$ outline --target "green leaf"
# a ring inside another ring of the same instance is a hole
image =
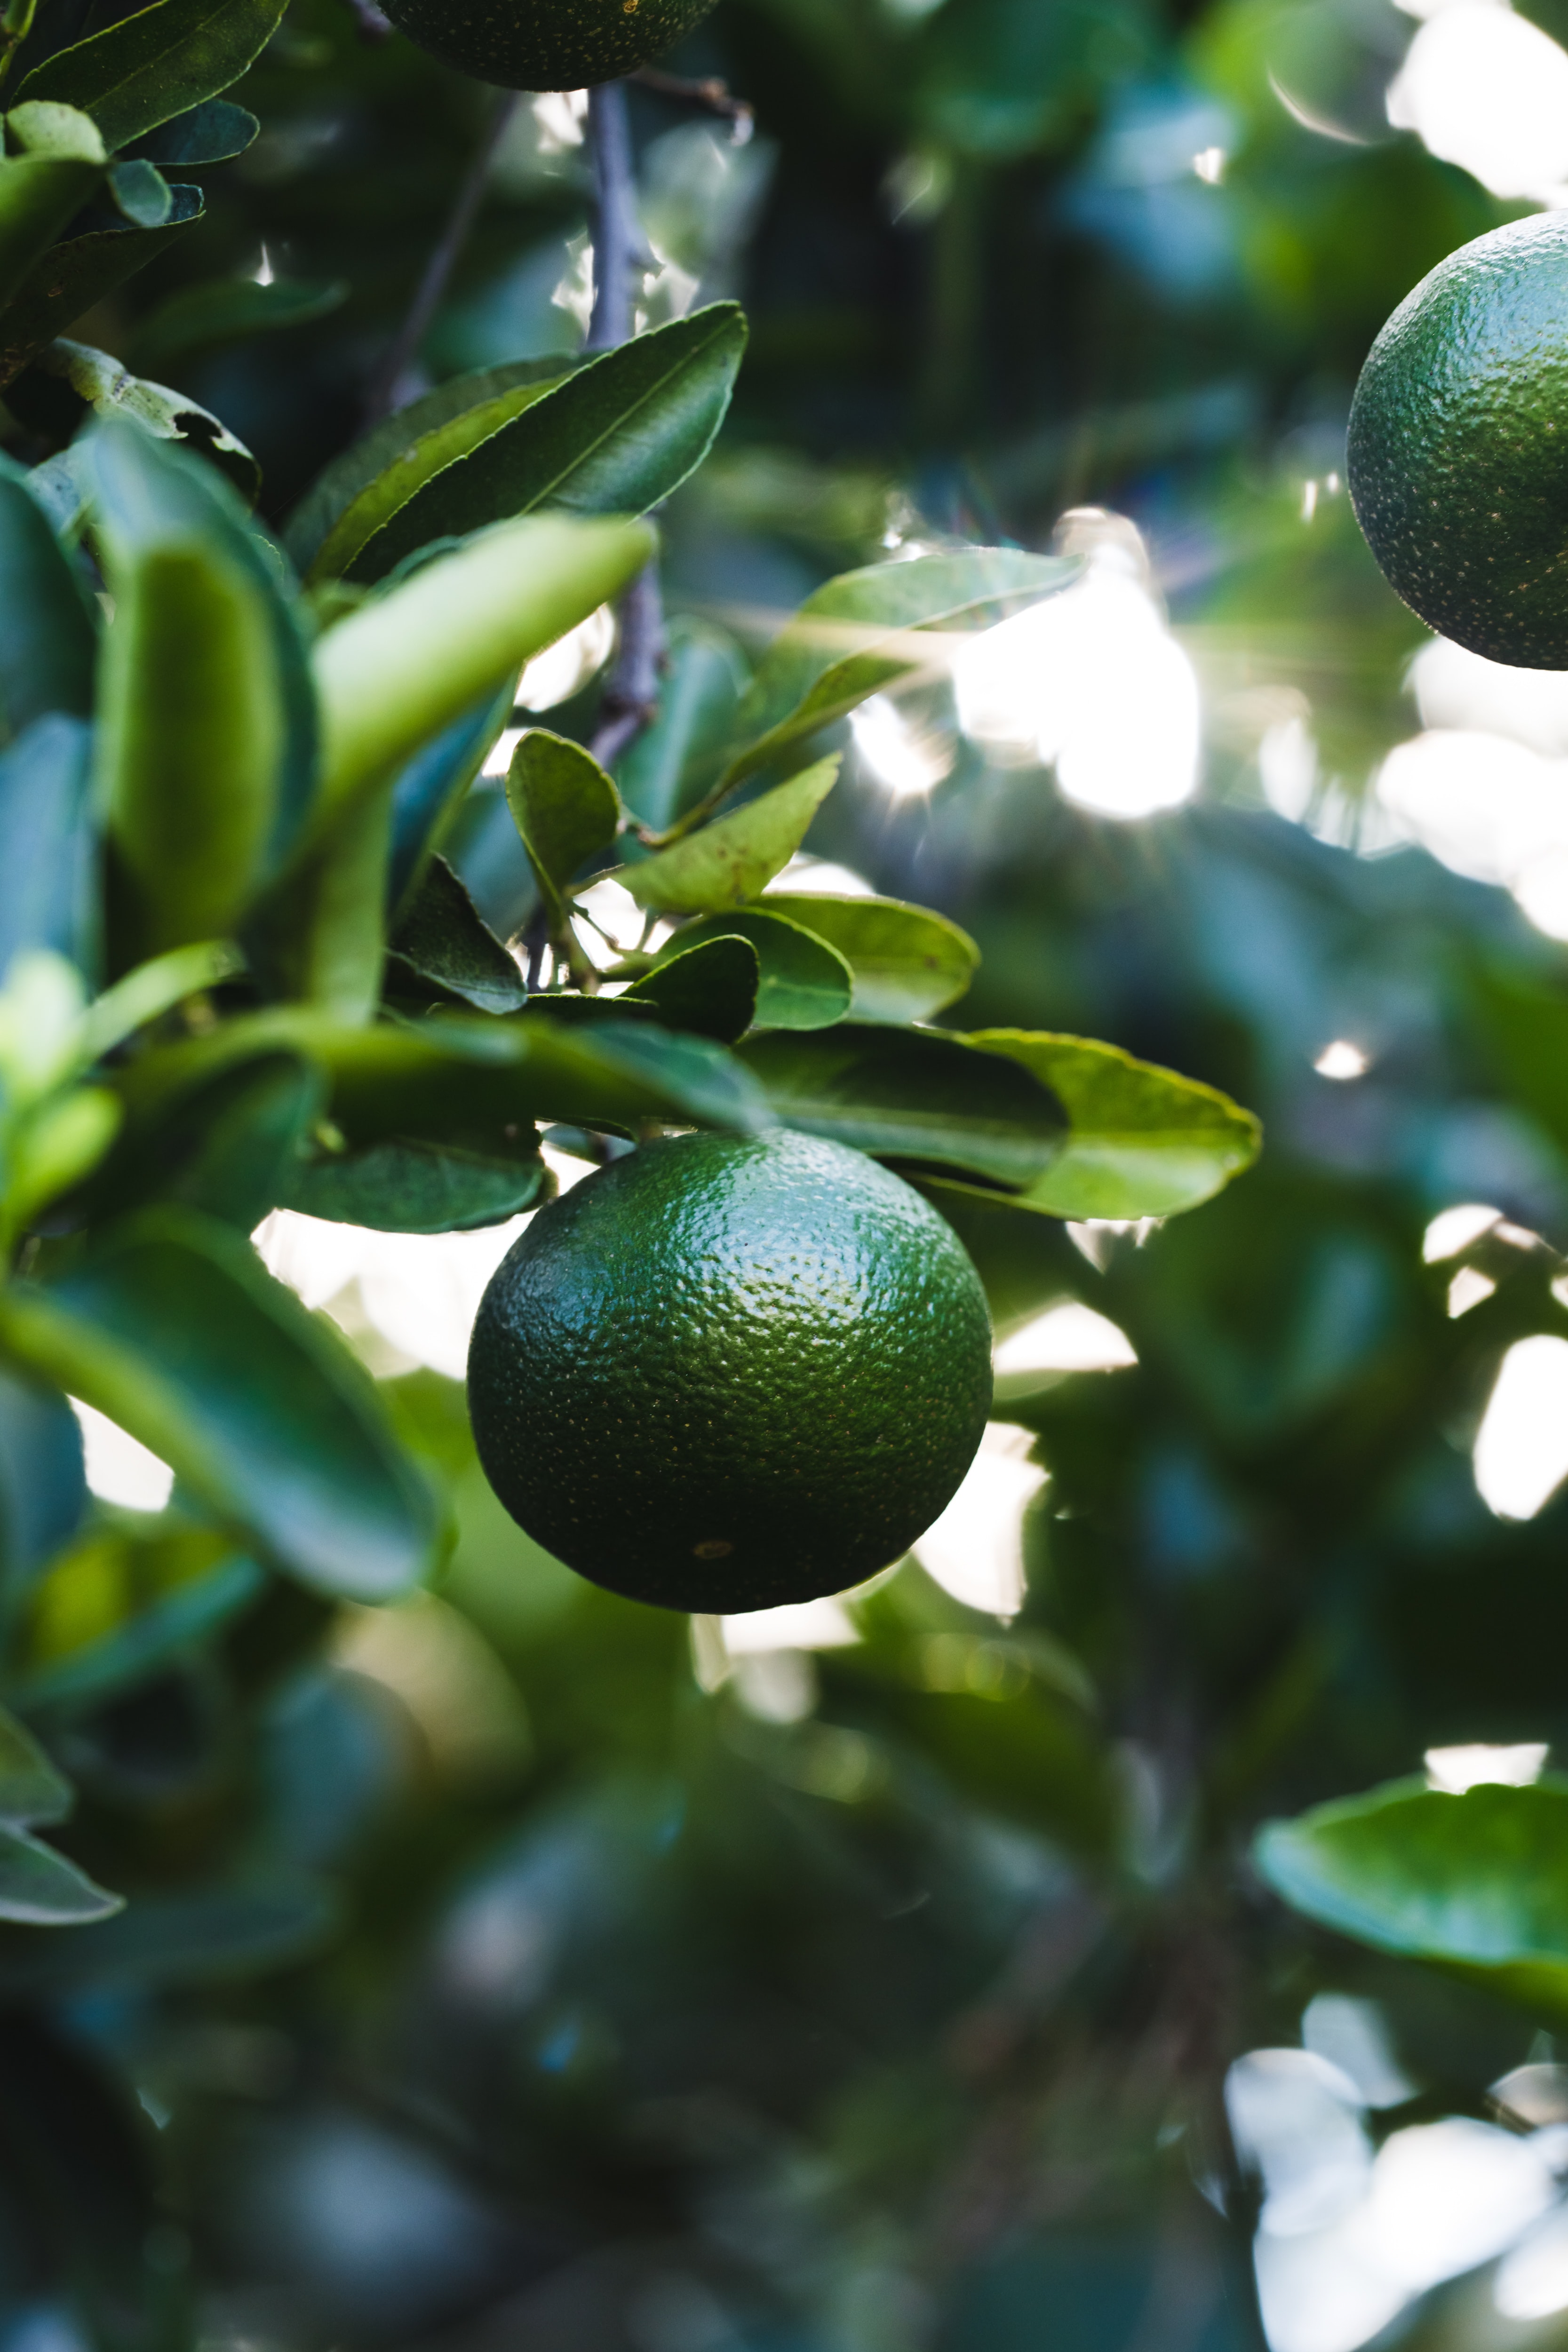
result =
[[[724,302],[642,335],[584,365],[399,501],[349,562],[335,554],[348,578],[379,581],[409,554],[437,538],[470,533],[501,516],[520,516],[548,507],[586,516],[644,513],[669,496],[706,457],[726,413],[746,341],[745,317],[735,304]],[[384,505],[397,494],[399,478],[383,476],[375,488]]]
[[[769,880],[787,865],[805,838],[818,810],[837,780],[840,760],[836,753],[742,807],[719,818],[646,860],[620,870],[616,877],[644,908],[674,914],[703,914],[738,907],[758,897]]]
[[[156,0],[156,4],[58,52],[26,76],[18,98],[62,101],[91,115],[110,150],[121,149],[230,86],[257,58],[282,18],[286,0]]]
[[[77,1420],[60,1391],[0,1370],[0,1619],[8,1622],[17,1601],[39,1569],[74,1536],[88,1507],[82,1439]]]
[[[390,796],[381,794],[350,804],[313,838],[309,853],[273,888],[247,925],[247,944],[265,992],[307,1003],[347,1024],[369,1020],[381,995],[384,972],[391,831]]]
[[[379,1231],[433,1234],[478,1229],[505,1221],[535,1205],[545,1194],[551,1178],[544,1163],[539,1157],[494,1157],[437,1145],[394,1139],[362,1151],[316,1159],[297,1170],[285,1205],[324,1220],[344,1222]]]
[[[142,158],[115,163],[108,175],[108,192],[117,210],[137,227],[153,228],[164,225],[174,210],[172,189],[155,165]]]
[[[162,167],[196,167],[229,160],[246,152],[259,132],[259,120],[243,106],[217,98],[205,100],[172,118],[135,142],[132,152]]]
[[[278,278],[262,285],[254,279],[228,277],[185,287],[166,299],[137,324],[131,349],[138,368],[158,368],[212,344],[231,344],[263,333],[289,330],[323,318],[341,307],[349,293],[345,282]]]
[[[7,141],[16,152],[0,154],[0,307],[9,302],[39,260],[103,181],[107,161],[103,142],[90,119],[66,105],[18,105],[4,119]]]
[[[731,784],[767,765],[803,739],[840,718],[890,682],[942,665],[946,649],[938,639],[926,646],[920,634],[961,618],[990,616],[1010,604],[1058,593],[1079,575],[1077,562],[1005,549],[974,549],[868,567],[834,579],[809,597],[763,656],[736,718],[735,742],[725,777]]]
[[[16,738],[47,713],[57,712],[85,719],[92,715],[97,631],[77,574],[34,498],[17,482],[0,477],[0,606],[5,624],[0,634],[0,732]]]
[[[444,837],[447,826],[509,719],[513,706],[515,681],[510,673],[495,694],[483,698],[421,748],[399,772],[391,789],[392,836],[388,886],[388,914],[395,915],[417,887],[426,863]]]
[[[300,573],[312,581],[335,578],[402,500],[559,383],[576,363],[562,358],[520,361],[460,375],[386,417],[331,463],[290,516],[284,542]]]
[[[389,954],[393,980],[401,972],[411,980],[432,982],[439,990],[482,1011],[499,1013],[515,1010],[526,1001],[528,992],[517,964],[480,919],[464,885],[442,857],[430,859],[419,889],[391,937]]]
[[[145,950],[230,930],[293,845],[312,800],[315,715],[302,643],[273,565],[227,488],[200,461],[125,421],[101,424],[91,450],[99,493],[99,537],[116,614],[106,638],[98,763],[110,830],[132,897],[136,931]]]
[[[91,731],[82,721],[57,715],[39,719],[0,756],[0,869],[6,880],[0,897],[0,975],[26,950],[52,949],[89,976],[97,970],[99,946],[96,832],[91,795]]]
[[[740,646],[726,632],[683,614],[670,621],[657,715],[616,762],[616,782],[626,805],[651,831],[665,831],[705,796],[718,782],[734,730],[736,712],[749,679],[749,668]]]
[[[112,1093],[102,1087],[79,1087],[37,1105],[17,1125],[12,1137],[10,1175],[5,1202],[5,1218],[12,1234],[26,1231],[58,1197],[74,1190],[101,1162],[121,1122],[121,1105]]]
[[[100,350],[59,337],[37,354],[8,396],[11,405],[55,439],[68,438],[79,430],[89,409],[100,417],[129,416],[162,441],[185,441],[229,480],[247,505],[253,501],[260,484],[260,469],[251,453],[216,416],[183,393],[131,374],[119,361]]]
[[[755,1027],[816,1030],[842,1021],[851,1009],[852,978],[847,961],[821,937],[781,915],[758,908],[716,915],[678,932],[665,952],[680,951],[695,941],[721,935],[742,937],[752,946],[761,969],[753,1017]]]
[[[201,218],[205,208],[200,189],[177,183],[172,187],[173,213],[164,226],[144,229],[123,224],[97,228],[53,246],[30,269],[0,314],[0,389],[4,389],[40,350],[63,334],[68,327],[161,254],[180,231]]]
[[[105,1171],[108,1197],[121,1209],[158,1200],[195,1209],[247,1235],[267,1213],[289,1196],[308,1138],[325,1110],[326,1081],[317,1066],[296,1052],[273,1051],[219,1070],[176,1101],[167,1118],[147,1122],[122,1145]]]
[[[144,1679],[213,1635],[258,1597],[265,1583],[264,1572],[218,1529],[175,1522],[140,1534],[118,1528],[99,1528],[53,1564],[30,1592],[18,1640],[12,1690],[29,1707],[82,1706]]]
[[[811,1035],[778,1032],[753,1038],[738,1050],[738,1057],[761,1083],[780,1120],[884,1159],[975,1172],[996,1182],[1023,1187],[1039,1178],[1061,1147],[1064,1120],[1058,1099],[1027,1069],[935,1031],[905,1031],[853,1023]]]
[[[115,1229],[49,1288],[17,1283],[0,1294],[0,1343],[14,1362],[50,1379],[108,1415],[159,1455],[217,1517],[312,1589],[364,1600],[383,1599],[416,1582],[430,1562],[436,1529],[431,1498],[394,1441],[370,1382],[344,1348],[265,1271],[246,1242],[213,1221],[173,1209],[145,1212]]]
[[[137,1029],[156,1019],[184,1001],[233,976],[241,967],[241,960],[228,943],[209,941],[181,947],[134,969],[92,1003],[84,1017],[81,1052],[84,1065],[112,1051]]]
[[[521,738],[512,755],[506,783],[507,800],[557,936],[567,926],[566,888],[578,871],[591,861],[601,862],[615,842],[620,809],[614,784],[584,748],[543,729],[529,729]]]
[[[925,1021],[966,993],[980,962],[979,950],[957,925],[927,908],[888,898],[768,892],[764,909],[786,916],[832,946],[849,966],[853,981],[852,1018],[900,1024]]]
[[[679,946],[627,990],[619,1001],[649,1003],[667,1027],[732,1044],[750,1027],[755,1012],[760,982],[760,958],[751,940],[722,931],[696,944]]]
[[[991,1029],[971,1034],[969,1044],[1019,1062],[1053,1090],[1067,1108],[1071,1130],[1059,1155],[1025,1195],[1030,1207],[1060,1217],[1124,1219],[1174,1214],[1205,1202],[1256,1160],[1262,1134],[1257,1119],[1215,1088],[1135,1059],[1113,1045],[1046,1033]]]
[[[123,1908],[123,1899],[99,1887],[72,1862],[21,1831],[0,1828],[0,1918],[35,1927],[71,1927],[104,1918]]]
[[[69,1813],[73,1801],[72,1789],[26,1730],[5,1710],[0,1707],[0,1823],[11,1829],[58,1822]]]
[[[1568,1780],[1551,1779],[1532,1787],[1478,1786],[1459,1795],[1433,1791],[1418,1780],[1400,1781],[1261,1829],[1253,1850],[1260,1874],[1286,1902],[1319,1924],[1380,1950],[1430,1962],[1553,2019],[1568,2018]]]
[[[42,1956],[26,1944],[0,1954],[0,1989],[13,1996],[77,1989],[195,1984],[233,1977],[248,1978],[295,1960],[321,1944],[337,1924],[337,1909],[323,1888],[308,1882],[276,1881],[202,1887],[195,1892],[140,1896],[116,1918],[89,1927]]]
[[[655,546],[654,533],[644,524],[535,517],[484,532],[458,551],[432,562],[345,618],[318,641],[311,658],[322,720],[322,808],[330,812],[386,782],[412,754],[504,681],[523,662],[613,596],[645,565]]]

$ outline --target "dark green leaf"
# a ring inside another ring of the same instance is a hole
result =
[[[217,1516],[304,1583],[326,1591],[375,1600],[411,1586],[428,1566],[435,1535],[431,1499],[392,1439],[371,1384],[342,1345],[263,1269],[247,1244],[218,1224],[181,1210],[157,1210],[130,1219],[48,1289],[21,1284],[0,1295],[0,1339],[13,1360],[55,1380],[147,1444]]]
[[[77,1709],[143,1679],[210,1636],[256,1599],[265,1581],[263,1571],[218,1530],[201,1526],[160,1525],[148,1534],[100,1528],[55,1563],[29,1593],[11,1685],[14,1696],[29,1708],[68,1706]]]
[[[171,118],[135,143],[132,151],[136,157],[144,158],[161,167],[193,167],[226,161],[243,153],[256,139],[260,127],[258,118],[242,106],[215,97]]]
[[[155,0],[155,4],[57,53],[26,75],[18,98],[62,101],[91,115],[110,151],[121,149],[228,88],[257,58],[281,19],[286,0]]]
[[[161,227],[142,230],[126,224],[92,230],[55,246],[31,268],[0,315],[0,388],[5,387],[38,352],[127,279],[159,256],[182,229],[201,218],[205,204],[199,188],[177,183],[171,188],[174,208],[170,220]]]
[[[506,782],[507,800],[557,934],[564,928],[567,918],[564,893],[573,877],[588,863],[600,864],[615,841],[620,810],[615,787],[595,759],[584,748],[544,729],[531,729],[521,736],[513,753]]]
[[[386,417],[333,460],[291,515],[285,537],[289,554],[301,573],[313,581],[335,577],[401,500],[560,383],[577,362],[554,358],[520,361],[460,375]]]
[[[514,1011],[527,1000],[527,990],[518,965],[480,919],[466,888],[443,857],[431,857],[418,890],[391,936],[389,953],[394,980],[400,971],[412,981],[432,982],[440,991],[488,1013]]]
[[[651,831],[664,831],[693,806],[717,783],[734,730],[736,712],[750,675],[741,648],[724,631],[681,614],[671,621],[656,718],[635,740],[616,767],[616,782],[627,806]]]
[[[130,416],[162,441],[185,441],[221,472],[249,504],[259,488],[260,470],[252,454],[214,415],[184,394],[129,373],[121,362],[105,352],[67,338],[58,338],[37,353],[10,391],[7,403],[26,421],[55,440],[70,440],[87,420],[89,410],[100,416]]]
[[[123,217],[140,228],[154,228],[163,226],[173,214],[174,203],[171,187],[154,164],[141,158],[115,163],[108,174],[108,190],[114,205]]]
[[[800,924],[761,908],[732,910],[679,930],[669,947],[679,951],[689,943],[721,935],[742,937],[752,944],[761,967],[753,1018],[757,1028],[818,1029],[841,1022],[851,1010],[852,980],[848,964],[835,949]]]
[[[998,1182],[1024,1187],[1041,1176],[1061,1147],[1064,1122],[1058,1100],[1026,1069],[940,1034],[850,1024],[808,1036],[780,1032],[752,1039],[738,1055],[761,1083],[781,1120],[883,1158],[975,1172]]]
[[[69,1813],[73,1801],[71,1789],[31,1736],[8,1712],[0,1708],[0,1823],[12,1830],[60,1822]]]
[[[496,1157],[441,1146],[394,1139],[365,1150],[309,1160],[297,1171],[285,1205],[312,1216],[383,1231],[430,1234],[472,1230],[502,1222],[537,1204],[548,1182],[548,1170],[539,1157]]]
[[[621,1001],[650,1003],[662,1022],[670,1028],[731,1043],[742,1035],[752,1024],[759,993],[760,962],[756,947],[749,939],[721,932],[693,945],[681,945],[626,991]]]
[[[853,980],[852,1016],[862,1020],[904,1024],[925,1021],[966,993],[980,961],[973,941],[952,921],[928,909],[885,898],[768,893],[766,910],[785,915],[829,943],[848,963]]]
[[[0,1827],[0,1918],[33,1927],[73,1927],[103,1918],[121,1909],[123,1899],[96,1885],[75,1864],[21,1831]]]
[[[81,719],[91,717],[97,633],[82,587],[38,505],[26,488],[8,478],[0,478],[0,607],[6,618],[0,635],[0,731],[16,737],[47,712],[62,712]]]
[[[0,307],[8,303],[47,251],[102,182],[107,160],[102,141],[91,120],[66,106],[23,105],[5,118],[6,137],[16,152],[0,154]]]
[[[60,1391],[22,1380],[8,1370],[0,1370],[0,1577],[1,1613],[8,1619],[15,1602],[42,1566],[73,1537],[88,1506],[82,1442],[76,1418]]]
[[[1199,1205],[1254,1162],[1261,1144],[1258,1120],[1215,1089],[1140,1061],[1111,1045],[1046,1033],[992,1030],[973,1034],[968,1042],[987,1052],[1015,1058],[1053,1090],[1067,1108],[1071,1130],[1058,1159],[1026,1191],[1029,1206],[1066,1218],[1130,1219],[1171,1214]]]
[[[948,649],[938,637],[927,644],[919,633],[963,617],[981,618],[1011,604],[1057,593],[1079,575],[1078,562],[1005,549],[973,549],[877,565],[832,580],[808,598],[764,655],[737,715],[728,780],[734,782],[767,765],[800,740],[841,717],[894,680],[942,667]]]
[[[1313,1921],[1377,1949],[1434,1962],[1553,2019],[1568,2017],[1568,1780],[1554,1779],[1532,1787],[1477,1786],[1459,1795],[1434,1791],[1418,1780],[1400,1781],[1262,1828],[1254,1849],[1258,1869],[1278,1895]]]
[[[388,916],[394,918],[416,887],[427,856],[441,843],[448,824],[501,732],[512,709],[514,685],[510,676],[495,695],[482,698],[415,754],[397,776],[392,789],[392,840],[388,880]]]
[[[194,1208],[247,1234],[289,1192],[308,1138],[325,1108],[325,1080],[313,1063],[299,1055],[279,1049],[220,1070],[175,1103],[170,1116],[131,1131],[104,1171],[104,1191],[119,1208],[159,1199]]]
[[[192,1893],[140,1896],[117,1919],[88,1929],[44,1954],[20,1940],[0,1950],[0,1990],[15,1996],[51,1990],[198,1983],[254,1975],[297,1959],[317,1947],[337,1924],[337,1911],[326,1891],[311,1883],[264,1881],[258,1884],[212,1886]]]
[[[229,277],[183,288],[156,307],[136,328],[132,349],[138,368],[159,368],[211,344],[230,344],[262,333],[295,328],[328,315],[344,302],[348,289],[342,281],[291,280],[279,278],[267,283]]]
[[[368,581],[382,579],[406,556],[435,539],[479,530],[503,515],[522,515],[548,506],[584,515],[641,514],[668,497],[706,457],[728,407],[745,342],[745,317],[734,304],[719,304],[634,339],[589,362],[402,499],[351,559],[338,558],[347,577]],[[396,496],[397,483],[383,477],[385,497]]]
[[[753,900],[795,853],[837,777],[840,761],[835,754],[744,806],[717,819],[647,859],[620,870],[616,877],[644,908],[674,914],[715,913]]]
[[[91,789],[91,730],[79,719],[53,716],[40,719],[0,756],[0,869],[6,880],[0,897],[0,973],[24,949],[48,948],[64,956],[89,976],[95,974],[99,960],[96,830]]]

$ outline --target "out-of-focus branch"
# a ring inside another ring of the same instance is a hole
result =
[[[663,96],[717,113],[731,121],[733,143],[740,145],[749,142],[754,128],[754,112],[750,101],[733,96],[723,80],[716,78],[694,79],[675,76],[650,66],[643,66],[630,79]]]

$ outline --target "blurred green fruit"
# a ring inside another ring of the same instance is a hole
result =
[[[947,1223],[900,1179],[849,1149],[788,1130],[757,1138],[694,1134],[651,1144],[588,1179],[535,1218],[496,1273],[480,1308],[468,1360],[468,1402],[479,1457],[500,1501],[531,1537],[585,1577],[632,1597],[679,1609],[732,1613],[839,1592],[897,1559],[950,1501],[976,1452],[991,1400],[990,1332],[984,1297],[973,1265]]]
[[[588,87],[625,76],[664,52],[707,16],[715,0],[391,0],[386,12],[402,31],[422,47],[458,69],[501,88],[541,91]]]
[[[1433,629],[1475,652],[1501,663],[1537,668],[1568,667],[1568,216],[1556,212],[1505,226],[1452,253],[1407,296],[1379,333],[1361,374],[1349,425],[1349,483],[1355,511],[1374,555],[1394,590]]]

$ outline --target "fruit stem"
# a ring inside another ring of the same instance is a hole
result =
[[[364,423],[367,429],[402,406],[404,382],[415,362],[480,209],[492,158],[519,103],[519,92],[503,90],[500,95],[458,189],[444,228],[417,286],[408,310],[371,382],[364,404]]]

